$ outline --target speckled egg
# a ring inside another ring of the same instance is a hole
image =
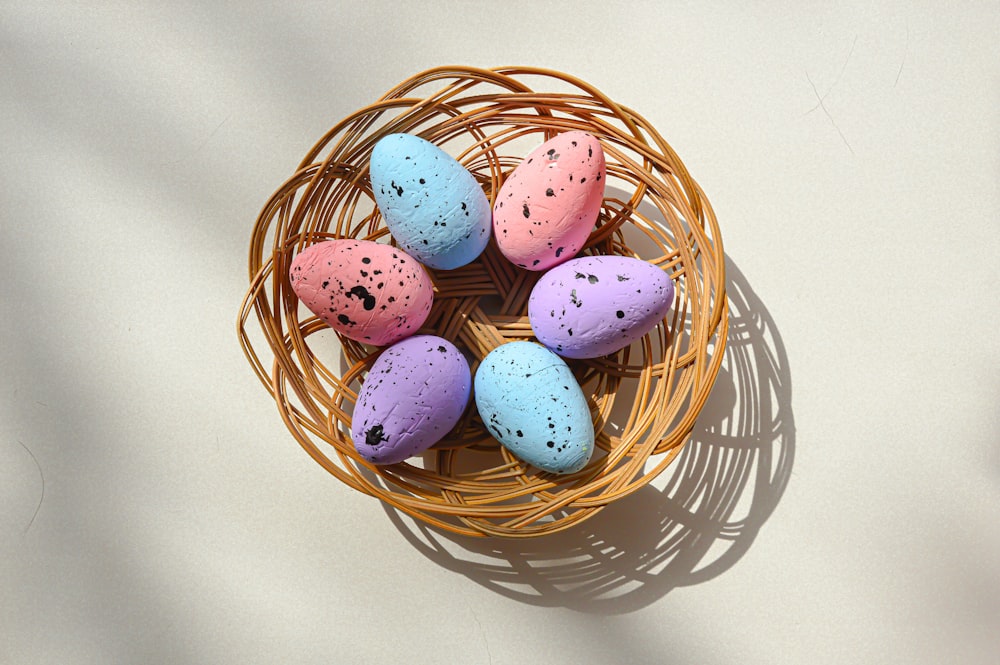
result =
[[[598,217],[603,199],[606,170],[604,153],[598,140],[592,135],[577,130],[560,134],[541,145],[523,160],[506,179],[495,200],[493,210],[494,233],[500,250],[514,264],[530,270],[544,270],[573,258],[584,245]]]
[[[376,464],[393,464],[420,453],[439,441],[455,426],[468,404],[472,381],[469,366],[464,356],[451,342],[437,336],[417,335],[403,340],[385,349],[372,366],[359,393],[353,414],[351,431],[355,448],[366,459]]]
[[[650,263],[634,258],[619,256],[586,256],[571,260],[545,273],[534,286],[529,299],[529,319],[536,338],[543,344],[560,355],[571,358],[594,358],[616,352],[642,337],[659,323],[671,309],[674,296],[673,282],[665,271]]]
[[[342,239],[321,242],[308,247],[293,259],[289,273],[292,289],[304,305],[336,331],[353,340],[380,346],[389,344],[415,333],[428,317],[433,300],[433,285],[424,267],[403,251],[388,245],[363,240]]]
[[[593,453],[595,437],[593,425],[585,396],[570,369],[561,358],[535,342],[519,341],[504,344],[491,351],[478,367],[475,377],[475,401],[482,421],[497,440],[520,459],[543,470],[559,474],[576,472],[584,467]]]
[[[400,246],[421,262],[435,269],[452,269],[468,264],[481,254],[488,242],[491,229],[491,213],[488,200],[473,175],[452,157],[430,142],[410,134],[391,134],[378,141],[374,148],[370,162],[370,177],[375,200],[389,230]]]

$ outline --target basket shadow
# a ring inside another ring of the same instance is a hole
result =
[[[383,504],[390,521],[419,552],[438,564],[504,596],[533,605],[563,607],[594,614],[622,614],[648,606],[675,588],[698,584],[722,574],[740,560],[778,504],[788,483],[794,460],[795,430],[791,406],[791,380],[786,352],[772,317],[733,261],[727,256],[727,288],[731,317],[723,368],[685,448],[667,471],[634,494],[612,504],[579,525],[545,537],[507,540],[463,537],[438,530]]]

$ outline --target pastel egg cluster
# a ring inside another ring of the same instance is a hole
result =
[[[293,259],[289,272],[291,286],[301,303],[345,338],[385,348],[373,363],[358,395],[352,419],[352,438],[359,455],[373,464],[393,464],[418,454],[442,440],[459,423],[474,391],[477,411],[489,432],[516,457],[547,472],[572,474],[584,468],[593,454],[595,433],[588,401],[565,359],[595,358],[614,353],[643,337],[666,316],[674,300],[674,283],[662,269],[639,259],[617,256],[576,256],[584,246],[598,218],[603,201],[607,167],[600,141],[585,132],[562,132],[532,151],[506,178],[491,205],[481,185],[467,169],[436,146],[414,135],[392,134],[375,145],[370,159],[370,182],[374,199],[396,245],[349,239],[325,241],[306,248]],[[473,378],[466,358],[452,342],[436,336],[416,334],[430,312],[435,291],[425,267],[449,271],[476,261],[492,235],[504,257],[525,270],[545,271],[530,293],[528,315],[537,342],[523,341],[502,344],[484,357]]]

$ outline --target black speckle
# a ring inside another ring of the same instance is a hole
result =
[[[420,178],[419,181],[420,184],[426,184],[426,182],[424,178]]]
[[[586,177],[584,177],[580,179],[580,182],[581,184],[585,182],[586,181]]]
[[[599,281],[598,277],[594,275],[588,274],[587,278],[589,283],[592,284],[598,283]]]
[[[464,202],[461,203],[461,208],[462,210],[466,210],[467,208],[467,204]]]
[[[530,211],[528,206],[527,203],[524,203],[522,213],[525,218],[530,218]]]
[[[446,347],[442,345],[439,345],[437,348],[438,351],[442,353],[446,353],[447,351]]]
[[[554,442],[550,440],[551,441],[547,441],[546,444],[549,448],[551,448],[555,447],[555,443]]]
[[[550,160],[556,160],[559,158],[559,154],[555,152],[555,149],[551,149],[547,152],[547,156],[548,156]]]
[[[623,311],[621,310],[617,310],[616,313],[616,317],[620,319],[624,318],[625,315]]]
[[[564,250],[565,248],[561,246],[556,249],[555,256],[558,258]]]
[[[362,259],[362,263],[366,264],[370,264],[371,263],[371,259],[368,257],[363,257]]]
[[[365,437],[367,445],[375,447],[379,446],[384,441],[388,441],[388,438],[384,436],[383,425],[379,424],[367,430]]]
[[[521,430],[517,430],[516,433],[517,436],[519,437],[523,437],[523,433]]]
[[[535,266],[539,264],[541,260],[537,259],[535,260],[534,260],[532,265]]]
[[[599,172],[596,176],[595,180],[598,181],[602,180],[601,179],[601,175]]]
[[[346,325],[356,325],[356,323],[350,319],[347,315],[343,314],[338,315],[338,320],[341,324]]]
[[[569,329],[568,330],[568,334],[569,336],[573,336],[573,332],[571,328]]]
[[[629,279],[629,278],[623,275],[617,275],[617,281],[621,282],[630,280]]]
[[[325,289],[327,288],[329,284],[329,280],[327,280],[322,282],[322,288]]]
[[[577,147],[578,143],[575,141],[571,141],[571,145],[574,147]]]
[[[368,292],[364,286],[358,285],[349,290],[346,294],[349,299],[355,297],[363,301],[363,306],[365,310],[369,311],[374,309],[376,304],[376,298]]]
[[[551,187],[546,190],[546,196],[549,197],[554,197],[555,195],[554,191]]]
[[[592,147],[590,146],[588,146],[588,157],[592,157]]]
[[[398,186],[393,180],[391,183],[391,187],[396,190],[397,196],[402,196],[404,190],[402,186]]]

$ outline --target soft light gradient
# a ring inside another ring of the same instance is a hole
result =
[[[1000,226],[1000,4],[987,2],[538,3],[313,3],[179,2],[6,2],[0,9],[0,561],[0,663],[430,663],[995,664],[1000,656]],[[708,193],[722,223],[735,316],[726,364],[689,447],[663,479],[568,533],[532,542],[472,542],[432,533],[338,483],[297,447],[240,352],[234,322],[245,287],[248,233],[260,207],[325,130],[414,72],[453,62],[478,66],[537,65],[572,72],[653,121]]]

